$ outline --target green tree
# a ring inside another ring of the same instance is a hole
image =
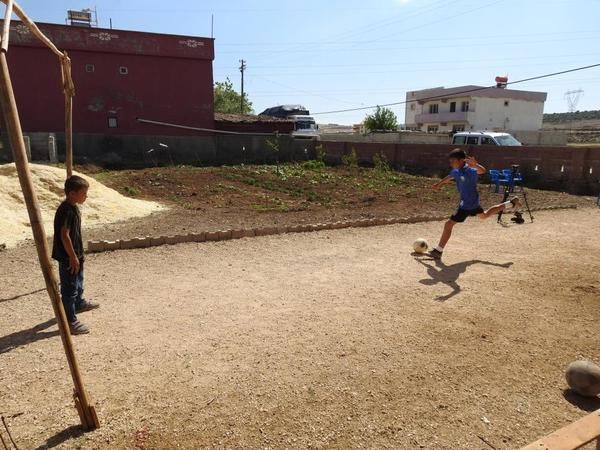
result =
[[[373,114],[366,116],[364,123],[367,130],[372,131],[392,131],[397,130],[398,126],[398,122],[397,117],[391,109],[387,108],[383,108],[378,106],[376,110]]]
[[[241,104],[241,95],[234,90],[232,82],[228,78],[223,82],[216,82],[214,89],[214,102],[215,112],[219,113],[236,114],[240,114]],[[249,100],[246,92],[244,95],[244,114],[252,114],[254,111],[252,107],[252,104]]]

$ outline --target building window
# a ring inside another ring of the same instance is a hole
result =
[[[465,126],[463,125],[453,125],[452,132],[453,130],[453,133],[461,132],[465,131]]]
[[[504,101],[504,106],[507,107],[509,106],[509,101],[507,100]]]
[[[117,128],[118,126],[118,121],[117,117],[108,117],[108,127],[111,128]]]
[[[92,64],[86,64],[85,66],[85,70],[87,73],[91,73],[95,72],[95,66]]]
[[[429,113],[432,114],[437,114],[439,109],[439,105],[437,104],[433,104],[429,105]]]
[[[437,133],[439,128],[437,127],[439,126],[428,126],[427,128],[427,132],[430,133]]]
[[[450,105],[450,112],[452,113],[456,112],[456,102],[451,102]]]
[[[128,73],[128,68],[124,66],[121,66],[119,69],[119,73],[122,75],[127,75]]]
[[[464,112],[468,112],[469,110],[469,102],[467,101],[461,103],[461,111]]]

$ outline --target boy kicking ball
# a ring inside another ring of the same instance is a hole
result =
[[[467,217],[477,216],[481,219],[486,219],[501,212],[504,212],[506,208],[511,207],[515,209],[519,208],[521,204],[519,199],[515,196],[511,200],[501,204],[496,205],[484,211],[480,204],[480,199],[477,184],[479,176],[486,173],[486,168],[479,164],[474,157],[467,157],[464,150],[458,148],[449,153],[449,162],[452,169],[449,175],[433,185],[431,189],[438,189],[442,186],[451,182],[455,181],[460,197],[459,207],[453,216],[445,223],[442,235],[438,246],[429,252],[429,256],[437,260],[441,260],[444,249],[450,239],[454,226],[465,221]]]

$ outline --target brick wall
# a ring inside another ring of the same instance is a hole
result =
[[[492,146],[480,146],[468,148],[464,147],[489,169],[505,169],[514,164],[520,165],[526,181],[530,186],[558,189],[576,193],[595,193],[598,188],[597,182],[600,178],[600,147],[562,147],[540,146],[504,147]],[[422,144],[351,143],[343,142],[321,141],[321,145],[325,148],[330,163],[339,164],[343,155],[348,154],[355,148],[360,164],[371,164],[375,153],[383,154],[394,168],[414,173],[428,175],[440,175],[448,171],[447,153],[454,147],[446,145]]]

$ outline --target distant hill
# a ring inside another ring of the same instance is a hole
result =
[[[600,120],[600,110],[593,110],[589,111],[578,111],[571,113],[557,113],[545,114],[543,119],[544,123],[566,123],[575,121],[592,120]]]

